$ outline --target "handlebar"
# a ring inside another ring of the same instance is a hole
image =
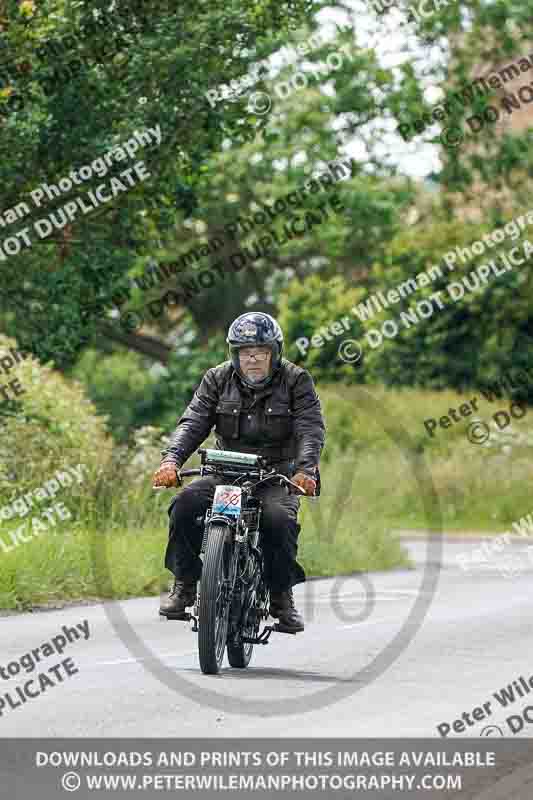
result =
[[[201,470],[197,468],[193,468],[195,469],[191,469],[179,471],[180,477],[187,477],[195,475],[201,475]],[[175,488],[177,487],[155,486],[153,484],[152,488],[156,491],[160,491],[164,490],[168,488]]]
[[[281,482],[294,488],[300,495],[307,496],[305,490],[304,490],[284,475],[280,473],[267,474],[269,475],[259,480],[257,484],[265,482],[274,478],[279,478]],[[180,477],[188,477],[202,474],[202,470],[198,468],[194,468],[190,469],[179,471]],[[152,486],[155,491],[160,491],[169,488],[174,488],[176,487]],[[233,473],[241,478],[244,473]],[[203,470],[209,470],[209,467],[204,467]],[[259,477],[259,473],[250,472],[250,474],[257,474]],[[216,473],[216,470],[212,469],[212,474]],[[231,475],[231,471],[227,471],[226,474]]]
[[[183,477],[188,477],[194,475],[200,475],[202,471],[198,468],[194,468],[192,469],[191,469],[180,471],[180,475]]]

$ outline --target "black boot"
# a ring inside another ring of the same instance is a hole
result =
[[[167,599],[161,603],[159,614],[165,616],[169,619],[182,620],[187,619],[185,608],[194,605],[196,597],[196,580],[189,578],[180,579],[176,578],[172,589]]]
[[[286,591],[280,592],[272,592],[270,603],[270,615],[278,619],[279,626],[290,632],[299,632],[304,630],[304,623],[303,618],[295,607],[292,588]]]

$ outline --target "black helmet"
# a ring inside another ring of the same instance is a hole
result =
[[[281,365],[283,346],[283,333],[277,321],[271,316],[262,312],[249,312],[241,315],[233,321],[229,328],[226,340],[229,346],[229,353],[233,366],[241,378],[246,384],[255,388],[261,388],[267,385],[272,379],[273,375]],[[269,346],[272,354],[271,374],[262,381],[257,383],[249,381],[241,372],[238,352],[240,348],[251,346]]]

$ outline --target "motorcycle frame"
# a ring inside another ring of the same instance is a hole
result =
[[[236,464],[210,463],[207,449],[198,449],[198,453],[202,458],[199,472],[201,477],[218,474],[225,479],[245,478],[244,483],[233,483],[229,480],[227,484],[241,489],[246,500],[256,499],[258,508],[242,508],[238,518],[218,512],[213,515],[212,508],[207,509],[204,519],[204,532],[199,556],[203,560],[211,525],[217,522],[226,526],[230,532],[233,549],[231,576],[230,615],[236,594],[236,587],[241,582],[252,557],[256,558],[259,564],[259,577],[255,588],[262,586],[265,591],[265,599],[261,609],[257,631],[263,618],[268,619],[269,590],[265,582],[263,567],[263,556],[260,544],[261,533],[260,528],[262,501],[256,497],[254,491],[259,484],[276,477],[283,477],[267,466],[267,461],[260,455],[254,469],[248,464]],[[260,644],[267,644],[271,633],[281,630],[276,622],[273,626],[266,626],[258,636],[250,637],[242,636],[243,643]],[[197,583],[196,601],[192,613],[188,615],[194,633],[199,631],[200,588],[200,579]],[[245,524],[244,515],[250,512],[256,512],[256,518],[252,534],[257,533],[257,538],[251,544],[249,539],[250,529],[246,526],[244,532],[239,532]],[[237,567],[244,542],[248,544],[248,557],[241,573],[237,575]],[[228,632],[232,619],[228,620]],[[284,634],[290,632],[283,629]]]
[[[233,631],[237,625],[236,634],[244,629],[240,624],[241,617],[237,620],[231,618],[235,600],[242,591],[254,584],[254,591],[263,588],[261,594],[266,593],[265,600],[259,608],[260,620],[268,618],[269,591],[265,584],[260,526],[262,510],[262,501],[255,496],[254,489],[258,482],[249,480],[241,484],[228,481],[228,485],[241,489],[244,502],[238,517],[221,513],[212,513],[212,508],[207,509],[204,519],[204,530],[202,544],[199,556],[203,561],[211,525],[218,524],[225,525],[230,533],[233,551],[231,565],[231,588],[228,629],[228,637]],[[255,471],[248,470],[211,470],[207,473],[202,464],[202,475],[207,474],[212,475],[219,471],[224,479],[247,476]],[[191,617],[193,621],[193,631],[197,631],[201,596],[201,581],[197,582],[196,600]],[[266,628],[259,636],[242,638],[245,643],[266,644],[271,630]],[[259,578],[255,567],[248,580],[246,574],[249,570],[249,566],[256,559],[259,571]],[[246,559],[239,570],[239,562],[246,546]],[[267,471],[261,468],[257,473],[261,482]],[[250,500],[255,501],[256,505],[249,505]],[[265,639],[265,633],[268,629],[268,634]]]

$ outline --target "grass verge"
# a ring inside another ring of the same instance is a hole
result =
[[[393,391],[371,386],[366,389],[377,401],[374,410],[363,412],[356,387],[345,387],[341,393],[333,387],[319,389],[329,430],[321,467],[323,490],[319,502],[303,499],[298,557],[308,575],[327,576],[408,566],[407,558],[392,530],[407,529],[480,532],[509,530],[511,523],[532,512],[529,486],[533,477],[530,454],[533,441],[533,415],[514,421],[504,430],[498,430],[492,415],[509,405],[505,398],[493,403],[480,401],[478,418],[486,422],[492,434],[485,445],[470,444],[465,433],[471,417],[429,436],[423,425],[424,419],[441,417],[451,407],[459,407],[466,398],[451,392]],[[159,458],[159,447],[144,448],[130,465],[114,467],[109,474],[101,468],[74,493],[70,489],[60,496],[69,507],[74,519],[6,551],[0,548],[0,610],[19,610],[71,601],[156,595],[167,588],[169,575],[162,565],[167,536],[167,508],[172,492],[154,494],[150,488],[150,476]],[[110,577],[92,561],[91,544],[94,536],[105,544]],[[20,519],[1,522],[0,537],[5,543]],[[5,496],[1,502],[9,502],[28,488],[19,483],[11,496]],[[32,487],[43,483],[42,472],[36,464]],[[390,433],[392,429],[404,431],[402,441]],[[86,451],[80,460],[92,463]]]

